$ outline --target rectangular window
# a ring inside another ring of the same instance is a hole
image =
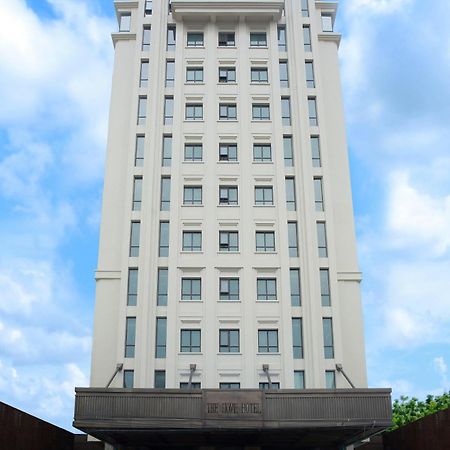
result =
[[[271,382],[270,386],[268,382],[260,382],[259,385],[259,389],[266,390],[273,389],[277,390],[280,389],[280,383],[278,382]]]
[[[149,76],[149,61],[147,60],[143,60],[141,61],[140,74],[140,87],[144,88],[148,86]]]
[[[278,330],[258,330],[258,353],[278,353],[279,349],[278,344]]]
[[[272,301],[277,301],[277,289],[276,278],[257,278],[257,300]]]
[[[221,329],[219,332],[219,353],[239,353],[240,349],[240,341],[239,330],[228,330]]]
[[[268,72],[267,68],[260,68],[252,67],[251,70],[251,82],[254,83],[267,83],[268,81]]]
[[[256,239],[256,252],[275,252],[275,233],[272,231],[261,231],[255,233]]]
[[[253,161],[256,162],[270,162],[272,161],[272,157],[271,146],[270,144],[254,144],[253,147]]]
[[[280,82],[280,87],[289,87],[288,74],[288,65],[287,61],[279,61]]]
[[[318,251],[319,257],[328,257],[327,246],[326,230],[326,226],[325,222],[317,222],[317,229],[318,247]]]
[[[325,359],[330,359],[334,358],[334,352],[333,331],[332,318],[323,318],[323,329],[324,351],[324,355]]]
[[[190,47],[203,47],[204,45],[204,37],[203,32],[187,32],[187,46]]]
[[[222,205],[238,205],[238,187],[236,186],[219,186],[219,204]]]
[[[305,387],[305,380],[304,371],[299,371],[301,370],[297,371],[294,371],[294,388],[297,389],[304,389]]]
[[[236,81],[236,71],[235,67],[219,67],[219,83],[235,83]]]
[[[201,330],[197,329],[182,329],[180,333],[180,352],[194,352],[198,353],[201,352]]]
[[[301,306],[301,296],[300,273],[300,269],[296,268],[292,269],[290,269],[290,290],[291,302],[291,306]]]
[[[311,38],[310,26],[308,25],[304,25],[303,28],[304,48],[305,53],[306,52],[310,52],[312,51]]]
[[[183,195],[183,204],[186,205],[202,205],[202,186],[184,186]]]
[[[175,61],[173,60],[167,60],[166,63],[165,87],[172,87],[174,86],[175,66]]]
[[[120,15],[119,32],[128,32],[130,31],[131,23],[131,13],[123,13]]]
[[[173,122],[174,100],[172,96],[166,96],[165,98],[164,111],[164,123],[165,125],[169,125],[173,124]]]
[[[267,37],[265,32],[251,32],[250,35],[250,46],[253,47],[267,47]]]
[[[322,30],[324,32],[333,32],[333,20],[332,15],[323,13],[321,14]]]
[[[127,299],[127,305],[130,306],[136,306],[137,304],[138,277],[138,269],[136,268],[129,268],[128,273]]]
[[[144,156],[145,136],[143,135],[137,135],[136,137],[135,152],[135,167],[142,167],[144,164]]]
[[[158,268],[157,292],[157,306],[166,306],[168,299],[168,268]]]
[[[134,371],[132,370],[124,370],[123,373],[123,388],[125,388],[130,389],[134,387]]]
[[[135,354],[136,327],[136,317],[126,317],[125,344],[125,355],[123,356],[130,358],[134,358]]]
[[[170,197],[171,185],[171,181],[170,177],[162,177],[161,180],[161,192],[160,211],[169,211],[170,209]]]
[[[236,120],[237,116],[237,108],[236,104],[219,104],[219,120]]]
[[[156,339],[155,358],[166,358],[166,352],[167,330],[167,318],[163,317],[156,317]]]
[[[201,301],[201,278],[182,278],[181,283],[181,300],[194,301]]]
[[[172,135],[164,135],[163,137],[162,154],[162,167],[170,167],[171,165],[172,149]]]
[[[282,124],[286,126],[290,126],[291,124],[291,117],[290,98],[288,97],[282,97],[281,100],[282,120]]]
[[[297,222],[288,222],[288,234],[289,256],[291,257],[298,257],[298,237]]]
[[[293,147],[292,136],[288,136],[286,134],[283,138],[284,161],[285,168],[286,167],[293,167],[294,165]]]
[[[167,51],[174,51],[176,46],[176,27],[174,26],[168,26],[167,31]]]
[[[185,144],[184,149],[184,161],[188,162],[197,162],[202,161],[203,149],[203,148],[202,144]]]
[[[132,210],[135,211],[139,211],[141,210],[142,200],[142,188],[143,178],[141,177],[134,177],[133,195]]]
[[[309,17],[309,9],[308,0],[301,0],[301,8],[302,16],[305,17]]]
[[[154,375],[154,388],[157,389],[165,389],[166,383],[166,374],[165,370],[155,370]]]
[[[318,124],[317,110],[316,99],[315,97],[309,97],[308,100],[309,121],[309,122],[311,126],[317,126]]]
[[[219,300],[239,300],[239,278],[219,278]]]
[[[185,109],[185,119],[188,120],[203,120],[203,104],[186,104]]]
[[[314,185],[315,205],[315,210],[318,211],[324,211],[323,193],[322,182],[322,178],[314,178]]]
[[[218,35],[218,46],[221,47],[234,47],[235,45],[235,33],[233,32],[219,32]]]
[[[306,83],[307,87],[310,88],[315,88],[314,70],[312,61],[306,61],[305,63]]]
[[[141,125],[145,124],[146,120],[147,104],[147,96],[139,96],[138,100],[138,104],[137,125]]]
[[[286,195],[286,202],[287,210],[290,211],[296,211],[296,205],[295,184],[295,179],[292,177],[286,177],[285,179]]]
[[[152,15],[152,0],[145,0],[145,6],[144,13],[147,17],[147,15]]]
[[[191,83],[202,83],[203,81],[203,67],[187,67],[186,70],[186,82]]]
[[[139,256],[139,252],[140,230],[140,223],[141,222],[137,221],[135,222],[131,222],[130,243],[130,249],[129,256],[132,257],[137,257]]]
[[[141,46],[142,51],[148,51],[150,50],[151,38],[151,27],[146,25],[146,26],[143,27],[142,44],[142,48]]]
[[[160,222],[159,243],[159,256],[161,257],[165,257],[169,256],[169,222],[166,221],[162,222],[164,221]]]
[[[326,388],[329,389],[336,389],[336,382],[335,371],[327,371],[325,372],[325,376]]]
[[[303,339],[302,322],[302,318],[292,318],[292,328],[293,350],[293,359],[303,359]]]
[[[253,104],[252,107],[252,120],[270,120],[270,109],[269,104]]]
[[[273,187],[271,186],[256,186],[255,189],[255,205],[258,206],[271,206],[274,204],[273,199]]]
[[[286,29],[284,26],[280,26],[279,28],[278,26],[278,47],[279,51],[283,51],[283,52],[287,51],[286,33]]]
[[[239,251],[239,239],[237,231],[219,231],[219,252],[235,252]]]
[[[232,389],[240,389],[240,383],[238,382],[223,382],[219,383],[219,389],[225,390]]]
[[[319,136],[311,136],[311,145],[312,159],[312,163],[313,167],[321,167],[320,143],[320,139]]]
[[[201,251],[202,249],[202,232],[200,231],[183,231],[183,241],[182,250],[192,252],[197,251]]]
[[[323,268],[321,269],[320,270],[320,277],[321,299],[321,305],[324,306],[331,306],[330,288],[329,279],[329,269]]]
[[[219,144],[219,161],[237,161],[237,144],[230,144],[223,143]]]
[[[190,390],[191,389],[201,389],[201,383],[199,382],[191,382]],[[189,383],[187,382],[181,382],[179,383],[180,389],[189,389]]]

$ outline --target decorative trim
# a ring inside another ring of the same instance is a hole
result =
[[[114,48],[118,41],[125,41],[132,40],[136,40],[136,35],[135,33],[123,32],[114,32],[116,33],[112,33],[111,36],[113,42]]]
[[[339,47],[341,40],[342,35],[340,33],[328,32],[326,33],[319,33],[318,36],[318,40],[321,41],[335,42],[338,46]]]
[[[97,270],[95,273],[95,279],[96,281],[106,279],[121,279],[121,272],[120,270],[110,271]]]
[[[361,282],[362,280],[362,273],[360,272],[337,272],[337,280],[340,281],[344,281]]]

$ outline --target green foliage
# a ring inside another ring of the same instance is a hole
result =
[[[425,401],[420,401],[414,397],[410,399],[406,396],[401,396],[400,399],[396,399],[393,404],[393,420],[394,424],[390,431],[426,416],[447,408],[450,407],[450,391],[440,396],[436,396],[428,395]]]

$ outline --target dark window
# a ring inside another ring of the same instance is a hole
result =
[[[258,353],[276,353],[279,351],[278,342],[278,330],[258,330]]]
[[[317,222],[317,229],[318,245],[318,249],[319,257],[326,257],[328,256],[327,245],[326,230],[326,226],[325,222]]]
[[[162,257],[167,257],[169,254],[169,222],[160,222],[159,243],[159,256]]]
[[[197,251],[201,251],[202,249],[202,232],[200,231],[183,231],[183,248],[182,246],[183,251],[191,251],[189,252]]]
[[[169,211],[170,209],[170,197],[171,185],[171,181],[170,177],[162,177],[161,180],[161,192],[160,211]]]
[[[123,356],[130,358],[134,358],[135,354],[136,327],[136,317],[127,317],[126,320],[125,343],[125,355]]]
[[[126,388],[130,389],[134,387],[134,371],[132,370],[124,370],[123,375],[123,388]]]
[[[185,144],[184,151],[184,160],[186,161],[190,161],[194,162],[198,161],[202,161],[203,148],[202,144]]]
[[[131,257],[135,257],[139,256],[139,252],[140,230],[140,222],[131,222],[130,243],[130,249],[129,256]]]
[[[239,336],[239,330],[227,330],[221,329],[223,330],[219,330],[219,353],[239,353],[240,349]]]
[[[300,271],[297,267],[297,269],[290,269],[290,278],[291,306],[301,306],[301,298]]]
[[[235,67],[220,67],[219,70],[219,83],[227,83],[236,82],[236,71]]]
[[[259,389],[265,390],[272,389],[276,389],[276,390],[280,389],[280,383],[278,382],[272,382],[270,386],[268,382],[260,382],[259,385]]]
[[[323,318],[323,329],[324,351],[324,356],[326,359],[330,359],[334,358],[334,347],[332,318]]]
[[[164,370],[156,370],[154,373],[154,388],[157,389],[164,389],[165,387],[166,382],[165,377],[166,379],[166,374]]]
[[[221,47],[226,47],[235,46],[235,33],[233,32],[219,32],[218,37],[218,46]]]
[[[257,278],[257,300],[266,300],[273,301],[277,300],[277,289],[276,278]]]
[[[162,154],[162,166],[165,167],[169,167],[171,166],[172,146],[172,135],[164,135],[163,137]]]
[[[267,37],[265,32],[251,32],[250,35],[250,46],[253,47],[266,47],[267,45]]]
[[[258,206],[270,206],[274,204],[273,199],[273,187],[271,186],[258,186],[256,187],[255,188],[255,205]]]
[[[288,234],[289,256],[291,257],[298,257],[298,237],[297,222],[288,222]]]
[[[236,186],[219,186],[219,204],[222,205],[238,205],[238,187]]]
[[[290,98],[288,97],[282,97],[281,99],[282,119],[282,124],[286,126],[290,126],[291,124],[291,117]]]
[[[219,300],[239,300],[239,278],[219,278]]]
[[[174,26],[169,26],[167,30],[167,50],[169,51],[173,51],[175,50],[176,42],[176,27]]]
[[[186,104],[185,109],[185,119],[188,120],[203,120],[203,105],[201,104]]]
[[[222,382],[220,383],[219,384],[219,388],[222,389],[226,390],[227,389],[240,389],[240,383],[238,382]]]
[[[253,147],[253,160],[256,162],[270,162],[272,161],[272,157],[271,146],[270,144],[254,144]]]
[[[288,136],[284,135],[283,139],[284,161],[285,167],[293,167],[294,165],[293,147],[292,136]]]
[[[278,45],[279,51],[287,51],[286,34],[286,29],[283,25],[282,27],[278,27]]]
[[[156,320],[156,339],[155,358],[166,358],[166,352],[167,330],[167,319],[164,317],[157,317]]]
[[[314,74],[313,63],[312,61],[306,61],[305,63],[306,83],[307,87],[310,88],[314,88],[315,86]]]
[[[237,144],[219,144],[219,161],[237,161]]]
[[[320,276],[321,298],[321,305],[324,306],[331,306],[330,288],[329,279],[329,269],[322,268],[321,270],[320,268]]]
[[[188,32],[187,35],[187,46],[190,47],[203,47],[204,45],[204,40],[203,33],[201,32]]]
[[[288,72],[288,65],[287,61],[281,61],[279,62],[280,80],[280,86],[283,87],[289,87]]]
[[[157,292],[157,306],[167,306],[168,290],[168,268],[160,268],[158,269]]]
[[[183,204],[186,205],[201,205],[202,203],[202,186],[184,186],[183,197]]]
[[[137,304],[138,277],[138,269],[136,268],[129,268],[128,272],[128,276],[127,299],[127,305],[130,306],[136,306]]]
[[[303,359],[303,339],[302,322],[302,318],[292,318],[292,328],[293,350],[293,359]]]
[[[201,383],[199,382],[191,382],[190,390],[191,389],[201,389]],[[180,382],[179,387],[180,385],[180,389],[189,389],[189,383],[187,382]]]
[[[290,211],[295,211],[296,209],[296,205],[295,184],[295,179],[292,177],[287,177],[286,179],[285,177],[286,195],[286,202],[287,210]]]
[[[320,143],[320,141],[319,136],[311,136],[311,145],[312,159],[312,163],[313,167],[321,167]]]
[[[145,11],[144,9],[145,15],[151,15],[152,13],[152,0],[145,0]]]
[[[168,87],[172,87],[174,86],[175,68],[175,61],[171,60],[167,60],[166,63],[166,71],[165,86]]]
[[[197,301],[201,300],[201,278],[182,278],[181,283],[181,300]]]
[[[236,104],[219,104],[219,120],[235,120],[237,117],[237,109]]]
[[[270,109],[269,104],[253,104],[252,107],[252,120],[270,120]]]
[[[203,68],[201,67],[190,67],[186,68],[186,82],[193,83],[199,83],[203,82]]]
[[[304,371],[294,371],[294,388],[297,389],[304,389],[305,387],[305,378]]]
[[[259,231],[261,232],[256,232],[256,251],[259,252],[274,252],[275,250],[275,233],[272,231]]]
[[[201,330],[195,329],[182,329],[180,333],[180,352],[201,352]]]
[[[239,250],[238,233],[237,231],[219,231],[219,251],[224,252],[236,252]]]
[[[258,83],[267,83],[268,81],[268,72],[267,68],[251,68],[251,82]]]

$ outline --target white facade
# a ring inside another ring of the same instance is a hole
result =
[[[337,53],[340,35],[332,31],[337,4],[329,1],[176,0],[169,6],[167,0],[150,1],[115,1],[120,31],[113,34],[115,56],[98,268],[91,387],[106,386],[118,364],[124,364],[110,386],[159,387],[176,388],[189,380],[190,364],[197,365],[191,381],[205,388],[233,386],[253,389],[268,381],[262,365],[268,365],[271,381],[283,388],[314,388],[337,387],[350,387],[335,365],[339,363],[356,387],[366,387],[366,376],[360,296],[360,275],[357,263],[350,184]],[[169,226],[168,253],[160,233],[161,222]],[[295,291],[295,268],[300,274],[300,301]],[[167,333],[156,329],[157,319],[166,319]],[[326,241],[322,243],[317,230],[325,224]],[[294,198],[286,192],[286,183],[294,183]],[[170,29],[176,31],[175,45],[170,46]],[[332,323],[332,341],[323,329]],[[289,158],[289,137],[292,141],[293,159]],[[162,276],[167,268],[167,293]],[[286,98],[290,103],[290,118],[287,113]],[[286,62],[289,77],[283,76]],[[320,140],[320,154],[314,146]],[[308,47],[307,30],[312,38]],[[283,47],[283,29],[287,40]]]

